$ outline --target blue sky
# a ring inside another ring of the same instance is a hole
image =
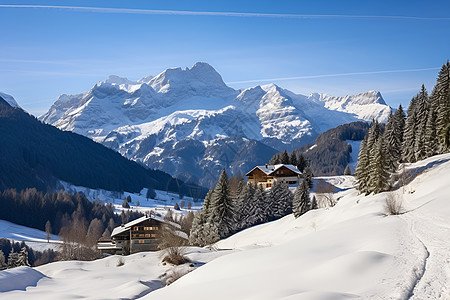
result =
[[[12,94],[23,108],[36,115],[44,114],[61,93],[73,94],[85,91],[111,74],[137,79],[158,73],[169,67],[190,67],[197,61],[209,62],[234,89],[273,82],[298,93],[322,92],[338,96],[374,90],[380,91],[390,106],[407,105],[422,83],[430,90],[434,84],[438,69],[450,56],[450,40],[448,36],[450,25],[450,1],[193,1],[6,1],[0,0],[0,91]],[[8,7],[4,5],[20,5],[68,6],[133,9],[138,11],[120,10],[116,11],[102,10]],[[194,12],[232,12],[245,14],[198,14]],[[374,73],[379,71],[397,71],[388,73]],[[161,12],[137,10],[163,10]],[[347,74],[336,76],[320,75]]]

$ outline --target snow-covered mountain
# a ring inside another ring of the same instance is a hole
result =
[[[160,168],[172,174],[207,185],[214,181],[223,166],[234,172],[244,172],[256,163],[264,163],[278,150],[296,148],[314,140],[318,134],[342,124],[359,120],[370,121],[374,119],[385,122],[390,111],[379,92],[372,91],[357,95],[342,97],[335,97],[323,94],[299,95],[272,84],[239,90],[234,90],[226,85],[219,74],[208,63],[197,63],[191,68],[180,68],[168,69],[154,77],[148,76],[136,82],[116,76],[111,76],[105,81],[99,82],[89,91],[75,95],[62,95],[40,119],[61,129],[73,131],[89,137],[118,151],[127,157],[143,163],[152,168]],[[242,160],[241,152],[248,153],[249,146],[258,149],[258,156]]]
[[[11,95],[0,92],[0,97],[4,99],[10,106],[20,108],[20,107],[13,97],[12,95],[11,97]]]

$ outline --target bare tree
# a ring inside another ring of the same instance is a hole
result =
[[[334,198],[334,193],[335,187],[331,184],[322,179],[319,179],[316,186],[316,193],[317,197],[316,197],[321,204],[320,207],[332,207],[336,204],[336,200]]]
[[[388,215],[398,215],[404,213],[403,203],[402,198],[393,192],[389,192],[391,193],[388,193],[386,198],[385,201],[385,213]]]
[[[48,219],[45,225],[45,229],[46,233],[47,242],[49,242],[51,235],[51,233],[52,229],[51,224],[49,220]]]

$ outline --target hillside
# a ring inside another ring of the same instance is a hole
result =
[[[135,82],[115,75],[99,82],[88,91],[75,95],[62,95],[40,119],[61,129],[79,133],[120,152],[125,156],[148,166],[208,187],[216,180],[224,167],[232,174],[245,173],[254,165],[265,163],[275,152],[287,149],[291,150],[314,141],[318,134],[342,124],[358,121],[369,121],[376,119],[385,123],[390,111],[379,92],[373,91],[341,97],[315,93],[308,96],[296,94],[273,84],[237,90],[228,87],[214,68],[206,63],[196,63],[193,67],[168,69],[154,77],[148,76]],[[240,154],[257,150],[259,155],[244,157]]]
[[[194,263],[194,267],[184,266],[174,268],[160,264],[159,253],[141,253],[122,258],[124,265],[118,267],[121,257],[114,256],[92,262],[58,262],[32,269],[24,267],[0,272],[0,289],[8,299],[53,299],[87,297],[91,299],[118,299],[122,298],[145,299],[342,299],[354,298],[373,299],[447,299],[450,284],[449,259],[450,209],[447,196],[450,192],[447,175],[450,171],[450,154],[443,154],[407,166],[406,171],[416,177],[403,189],[396,191],[398,195],[403,194],[404,213],[397,216],[386,216],[384,206],[387,193],[367,196],[360,195],[352,186],[354,181],[351,176],[323,177],[340,190],[333,196],[339,200],[335,207],[310,211],[296,220],[291,214],[279,220],[249,228],[217,243],[215,251],[193,247],[188,249],[188,255]],[[185,273],[190,268],[194,270],[169,286],[161,289],[161,281],[175,272]],[[23,281],[14,280],[20,275]]]
[[[152,187],[162,190],[168,190],[177,191],[180,183],[164,172],[146,169],[138,164],[125,158],[118,153],[99,144],[83,136],[70,132],[64,132],[52,126],[42,123],[19,108],[11,106],[0,97],[0,160],[0,191],[9,188],[24,189],[30,187],[35,187],[41,190],[55,189],[59,180],[69,182],[75,185],[115,191],[122,191],[137,192],[146,187]]]

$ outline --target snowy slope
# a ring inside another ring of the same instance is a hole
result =
[[[223,167],[237,172],[246,173],[246,169],[238,167],[233,161],[240,149],[233,149],[224,160],[220,154],[209,156],[205,154],[214,152],[210,147],[215,144],[238,143],[240,139],[255,140],[275,150],[293,149],[313,141],[318,134],[342,124],[359,120],[370,121],[375,118],[381,122],[386,121],[390,111],[379,92],[372,91],[357,95],[342,97],[333,97],[325,94],[299,95],[272,84],[254,87],[237,91],[227,86],[214,68],[205,63],[196,63],[193,67],[184,69],[178,68],[168,69],[154,77],[149,76],[137,81],[133,81],[116,76],[110,76],[107,80],[99,82],[89,91],[76,95],[62,95],[40,119],[61,129],[77,132],[118,151],[129,158],[143,163],[152,168],[159,168],[173,175],[185,177],[187,172],[197,179],[210,178],[211,174],[204,174],[205,164],[208,160],[213,162],[207,168],[214,171],[214,178]],[[264,163],[272,156],[269,154],[258,161],[251,161],[251,165]],[[240,142],[240,147],[247,147]]]
[[[7,103],[13,107],[17,107],[20,108],[20,107],[12,96],[4,93],[0,92],[0,97],[4,99]]]
[[[48,243],[46,237],[47,236],[46,232],[37,229],[19,225],[4,220],[0,220],[0,238],[5,238],[19,242],[23,241],[30,247],[36,250],[42,251],[48,249],[56,249],[61,242],[58,236],[52,234]]]
[[[343,299],[351,298],[380,299],[448,299],[450,291],[450,255],[448,251],[450,244],[450,207],[447,202],[450,191],[450,153],[428,159],[410,166],[408,170],[419,170],[424,172],[408,185],[404,194],[405,214],[398,216],[385,216],[383,207],[386,193],[365,197],[348,187],[353,177],[342,176],[327,178],[343,190],[335,196],[341,199],[335,207],[310,212],[296,220],[291,216],[245,230],[217,244],[219,248],[240,250],[235,253],[222,257],[187,275],[170,286],[151,293],[144,299],[175,299],[179,297],[201,299]]]
[[[336,206],[311,211],[297,219],[290,215],[279,220],[250,228],[217,243],[217,251],[197,248],[188,248],[188,256],[197,264],[206,263],[169,286],[161,288],[160,275],[168,271],[170,267],[160,265],[158,253],[140,253],[123,258],[125,265],[117,267],[120,257],[114,256],[92,262],[58,262],[32,269],[23,268],[0,272],[0,290],[7,291],[0,295],[8,299],[71,299],[75,298],[104,299],[345,299],[353,298],[366,299],[447,299],[450,294],[450,239],[450,208],[448,204],[450,191],[450,154],[445,154],[406,166],[409,174],[420,174],[404,188],[395,192],[403,195],[405,213],[398,216],[385,216],[384,211],[385,193],[367,196],[359,195],[352,187],[354,180],[351,176],[324,177],[340,190],[335,196],[339,200]],[[14,279],[18,272],[30,279],[18,282]]]

